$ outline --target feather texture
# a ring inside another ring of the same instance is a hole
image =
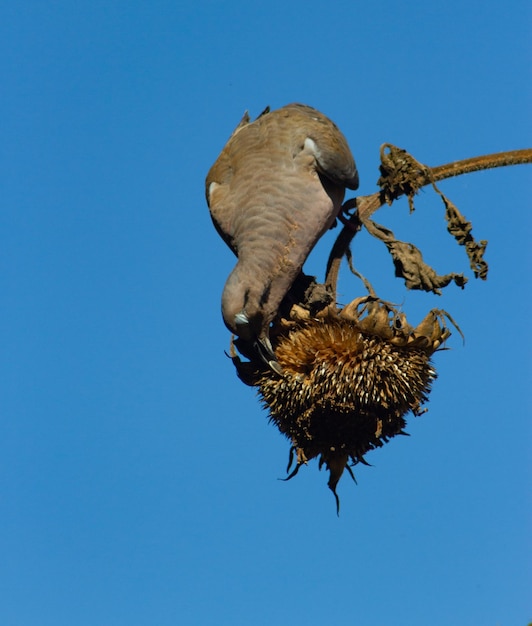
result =
[[[346,188],[358,188],[358,176],[354,160],[345,138],[333,122],[313,108],[298,104],[292,104],[271,112],[267,110],[253,122],[244,116],[209,172],[206,181],[207,200],[216,229],[239,259],[227,281],[222,296],[222,312],[225,323],[229,330],[245,340],[258,341],[269,350],[269,328],[283,299],[295,280],[311,250],[325,231],[332,226],[341,208]]]

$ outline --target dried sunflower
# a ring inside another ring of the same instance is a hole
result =
[[[320,317],[286,320],[273,340],[275,354],[282,371],[281,375],[264,366],[259,359],[243,362],[233,349],[232,356],[240,377],[245,382],[256,387],[273,423],[291,442],[289,472],[295,456],[296,464],[288,479],[294,476],[302,465],[318,456],[320,469],[324,464],[329,472],[328,484],[339,504],[336,487],[345,468],[354,477],[350,467],[360,462],[366,463],[364,456],[368,451],[381,446],[397,434],[404,434],[405,416],[410,412],[419,416],[437,375],[431,360],[432,354],[441,347],[450,334],[444,318],[452,319],[442,310],[432,310],[416,328],[409,325],[405,316],[390,304],[371,295],[354,301],[342,310],[329,309]]]

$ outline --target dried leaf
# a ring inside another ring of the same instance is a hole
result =
[[[447,222],[447,226],[448,232],[452,235],[459,245],[464,245],[470,262],[470,266],[476,277],[486,281],[488,273],[488,265],[483,257],[488,241],[482,240],[477,243],[471,233],[473,227],[471,222],[467,221],[454,204],[442,193],[437,190],[445,205],[446,209],[445,217]]]
[[[395,275],[404,279],[407,288],[428,291],[441,295],[440,290],[452,281],[462,289],[465,285],[468,279],[462,274],[451,273],[443,276],[437,274],[434,269],[424,262],[421,251],[413,244],[397,240],[392,231],[370,220],[365,220],[364,225],[370,234],[385,243],[392,257],[395,268]]]
[[[418,190],[429,181],[432,180],[429,168],[418,161],[405,150],[389,144],[382,144],[380,151],[381,164],[380,168],[381,176],[377,182],[381,189],[387,204],[391,205],[393,201],[403,194],[407,196],[410,210],[414,211],[413,199]]]
[[[453,281],[457,285],[462,288],[466,285],[467,279],[463,274],[450,273],[446,275],[438,275],[433,268],[424,262],[421,251],[413,244],[400,241],[386,243],[394,262],[396,276],[404,278],[407,289],[417,289],[432,292],[439,295],[441,294],[441,289]]]

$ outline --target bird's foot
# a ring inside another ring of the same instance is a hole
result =
[[[271,370],[280,376],[284,375],[283,369],[277,360],[269,339],[267,336],[256,340],[254,346],[261,360],[265,362]]]

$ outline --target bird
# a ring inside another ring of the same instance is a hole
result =
[[[227,328],[257,352],[261,359],[275,371],[280,372],[270,338],[270,327],[283,300],[301,271],[308,256],[318,240],[335,223],[342,206],[346,188],[357,190],[359,181],[355,161],[345,137],[334,123],[319,111],[304,104],[293,103],[272,111],[267,107],[253,122],[246,112],[208,173],[205,184],[207,204],[216,230],[237,257],[237,261],[225,284],[222,295],[222,317]]]

